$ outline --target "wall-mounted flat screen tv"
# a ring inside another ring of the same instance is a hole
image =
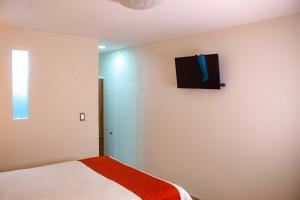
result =
[[[205,55],[201,54],[201,55],[192,56],[188,57],[183,57],[175,58],[176,69],[177,83],[177,88],[192,88],[213,89],[219,89],[226,84],[221,84],[220,80],[219,61],[218,54]]]

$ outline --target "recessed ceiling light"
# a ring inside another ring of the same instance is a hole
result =
[[[106,49],[106,46],[102,45],[98,46],[99,49]]]

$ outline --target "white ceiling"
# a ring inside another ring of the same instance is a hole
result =
[[[161,4],[156,7],[149,10],[132,10],[125,7],[113,0],[0,0],[0,23],[52,32],[58,32],[93,37],[99,38],[100,43],[108,46],[107,51],[149,42],[191,34],[225,27],[253,22],[290,14],[300,12],[300,0],[163,0]]]

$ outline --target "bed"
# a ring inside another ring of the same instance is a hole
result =
[[[46,166],[0,173],[0,199],[3,200],[57,200],[192,200],[188,193],[179,186],[157,178],[128,166],[108,156],[89,158],[84,160],[65,162]]]

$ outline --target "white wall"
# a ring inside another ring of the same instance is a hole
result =
[[[115,109],[124,110],[128,113],[134,112],[134,118],[121,116],[107,117],[106,125],[113,123],[118,119],[118,123],[115,127],[121,136],[129,133],[119,124],[126,124],[128,120],[133,122],[131,129],[134,133],[136,124],[142,124],[132,136],[137,138],[137,153],[143,152],[144,166],[145,170],[181,185],[191,193],[206,200],[300,200],[300,122],[300,77],[300,15],[294,15],[263,22],[204,33],[176,39],[103,54],[100,68],[106,80],[106,111]],[[222,79],[227,85],[223,90],[205,90],[177,89],[176,82],[174,57],[194,55],[201,53],[219,53]],[[129,78],[117,83],[113,79],[121,76],[115,71],[113,62],[115,55],[127,55],[137,59],[126,61],[123,73]],[[131,90],[137,88],[135,97],[123,91]],[[120,99],[113,101],[110,97],[116,98],[119,94]],[[136,155],[137,161],[141,158]],[[130,134],[127,139],[131,138]]]
[[[88,38],[34,31],[17,28],[7,27],[0,27],[0,147],[0,171],[10,170],[19,168],[35,166],[63,161],[83,158],[98,155],[98,88],[97,84],[98,70],[98,57],[97,40]],[[30,54],[30,119],[13,121],[12,118],[12,106],[11,49],[29,50]],[[87,120],[84,123],[79,121],[79,112],[85,112]]]

